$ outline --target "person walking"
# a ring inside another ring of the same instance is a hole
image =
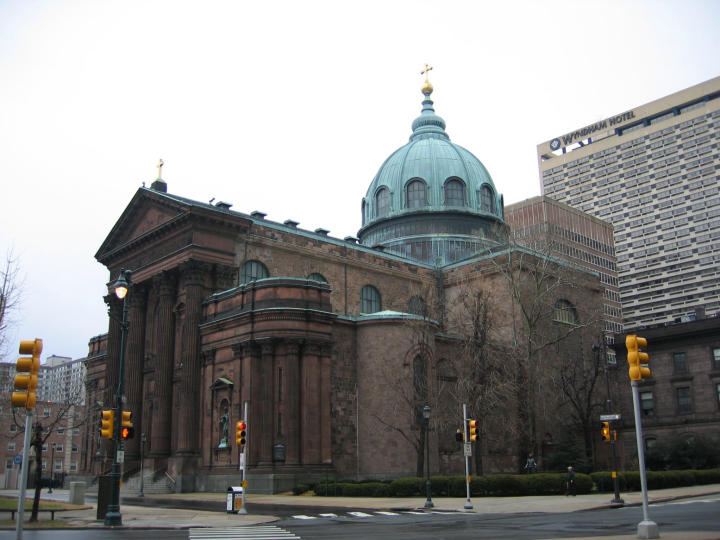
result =
[[[571,496],[576,496],[575,485],[575,474],[573,470],[572,466],[568,466],[567,478],[566,487],[566,496],[573,495]]]

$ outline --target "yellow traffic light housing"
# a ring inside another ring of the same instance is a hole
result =
[[[471,442],[476,442],[478,437],[478,421],[470,419],[472,420],[468,420],[468,432],[469,436],[468,441]]]
[[[101,429],[101,436],[108,439],[112,439],[114,430],[114,410],[102,410]]]
[[[610,422],[606,421],[601,423],[601,432],[602,440],[605,442],[609,442],[611,441],[611,437]]]
[[[236,443],[238,448],[241,452],[243,451],[247,441],[247,426],[246,422],[242,421],[238,421],[236,424]]]
[[[132,418],[132,411],[122,411],[121,416],[121,429],[120,431],[121,439],[132,439],[134,436],[134,426],[131,420]]]
[[[647,348],[647,339],[633,335],[628,335],[626,338],[626,344],[629,369],[629,376],[632,381],[638,381],[651,377],[651,372],[647,365],[649,362],[649,355],[645,352],[639,350]]]
[[[43,347],[42,339],[37,339],[33,340],[24,340],[20,342],[19,353],[32,356],[18,357],[17,362],[16,369],[18,373],[14,379],[14,388],[17,390],[12,392],[11,402],[13,406],[18,407],[24,406],[27,410],[31,410],[35,407],[36,401],[36,390],[38,382],[38,375],[40,367],[40,357]]]

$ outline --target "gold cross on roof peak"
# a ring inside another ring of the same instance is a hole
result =
[[[433,70],[433,67],[426,63],[424,69],[420,72],[422,76],[424,74],[426,78],[425,81],[427,84],[429,81],[428,77],[430,69],[431,70]]]
[[[163,160],[161,158],[157,166],[158,170],[158,179],[161,179],[162,177],[162,168],[164,164]]]

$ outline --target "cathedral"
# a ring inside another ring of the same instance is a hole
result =
[[[389,155],[372,180],[361,203],[361,226],[356,237],[334,238],[325,229],[303,230],[295,221],[273,222],[259,212],[244,215],[223,202],[205,203],[178,196],[160,176],[150,187],[139,188],[98,250],[95,258],[109,270],[107,302],[110,314],[106,355],[88,366],[88,403],[114,403],[122,344],[122,310],[127,309],[127,329],[124,350],[124,409],[132,411],[136,437],[125,442],[124,475],[128,480],[141,475],[170,478],[175,491],[222,491],[238,482],[240,461],[247,467],[248,491],[271,493],[290,489],[297,483],[331,477],[341,479],[382,479],[417,475],[427,457],[432,474],[464,474],[463,445],[454,438],[463,421],[461,404],[474,396],[458,397],[458,384],[465,376],[461,359],[468,357],[463,328],[471,324],[473,312],[460,310],[474,298],[486,298],[494,324],[478,357],[510,358],[517,345],[521,323],[511,278],[513,274],[527,294],[522,268],[505,269],[529,256],[527,249],[509,248],[503,200],[481,160],[449,139],[444,120],[435,113],[431,84],[425,79],[420,115],[413,122],[409,141]],[[508,413],[519,405],[500,396],[493,414],[470,411],[483,419],[482,441],[474,445],[485,472],[516,471],[523,435],[509,427]],[[552,322],[573,324],[603,302],[597,275],[568,266],[560,272],[577,274],[574,286],[552,289],[550,325],[533,331],[552,332]],[[112,443],[91,436],[87,475],[106,474]],[[125,300],[116,299],[111,287],[124,269],[132,282]],[[247,446],[241,455],[235,440],[235,425],[240,420],[247,422]],[[502,387],[502,381],[489,378],[480,381],[483,390]],[[552,437],[553,431],[532,415],[543,438]],[[491,326],[482,322],[474,326],[475,333]]]

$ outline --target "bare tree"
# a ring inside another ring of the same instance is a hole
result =
[[[4,263],[0,269],[0,359],[5,355],[8,344],[8,331],[16,322],[15,317],[19,309],[21,298],[23,282],[20,272],[19,258],[14,253],[11,248],[6,254]]]
[[[464,403],[469,405],[469,414],[479,422],[479,439],[474,455],[476,474],[484,474],[483,454],[487,452],[487,440],[491,433],[497,434],[496,430],[491,428],[493,418],[512,392],[512,379],[507,376],[507,364],[504,353],[492,335],[496,321],[493,312],[490,294],[479,286],[468,281],[461,286],[456,304],[450,316],[453,333],[458,337],[458,354],[453,358],[454,370],[457,376],[453,390],[457,409]]]
[[[591,277],[582,269],[558,257],[562,247],[557,239],[549,234],[540,234],[536,231],[531,237],[515,238],[504,252],[494,259],[497,271],[505,277],[512,303],[513,346],[514,350],[513,369],[515,376],[516,400],[516,418],[519,431],[518,444],[518,459],[522,460],[523,456],[537,451],[539,440],[539,420],[545,413],[553,411],[553,401],[545,399],[553,394],[552,375],[558,369],[557,350],[561,343],[568,343],[572,336],[579,336],[584,328],[595,326],[602,312],[600,302],[595,305],[591,302],[588,309],[583,310],[583,317],[579,316],[577,305],[588,300],[582,293],[592,288]]]

